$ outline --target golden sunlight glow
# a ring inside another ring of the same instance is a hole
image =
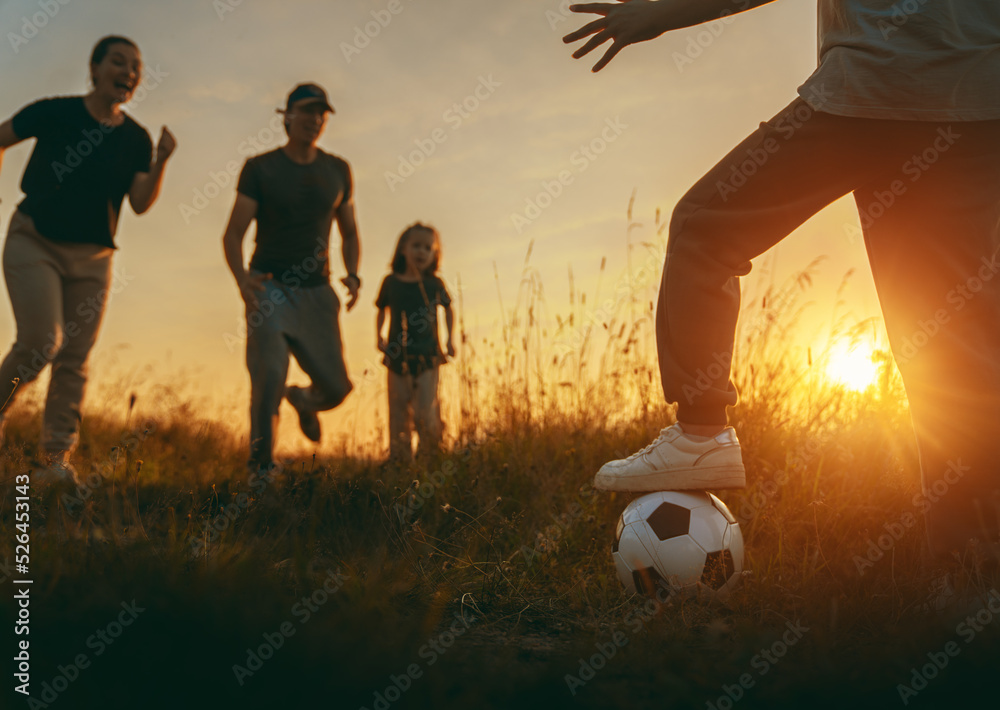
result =
[[[835,382],[855,391],[863,391],[876,382],[880,366],[874,360],[872,347],[862,343],[852,345],[845,342],[840,342],[831,349],[826,371],[828,376]]]

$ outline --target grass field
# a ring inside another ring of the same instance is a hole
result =
[[[646,445],[673,417],[658,391],[646,294],[633,289],[586,326],[579,300],[551,333],[537,319],[541,290],[528,270],[499,338],[478,344],[478,354],[452,366],[455,437],[441,456],[405,467],[385,467],[371,456],[349,454],[292,461],[276,480],[246,479],[243,447],[225,425],[197,416],[196,409],[123,399],[88,419],[77,461],[94,484],[72,495],[46,491],[31,496],[30,637],[14,636],[14,474],[26,472],[40,417],[28,406],[13,411],[2,461],[6,486],[2,503],[5,659],[14,657],[16,640],[30,639],[31,702],[11,691],[17,682],[5,672],[4,707],[111,708],[487,708],[976,707],[995,696],[992,677],[1000,650],[1000,622],[986,604],[1000,583],[968,565],[957,576],[969,602],[935,615],[920,611],[939,571],[924,560],[916,456],[898,376],[884,363],[881,379],[862,393],[840,388],[815,375],[820,357],[803,359],[782,350],[796,307],[777,290],[747,306],[735,376],[744,398],[733,414],[747,466],[748,489],[720,494],[740,520],[747,547],[744,583],[723,603],[691,598],[661,604],[625,594],[609,557],[617,516],[632,497],[593,491],[588,484],[599,465]],[[556,353],[545,347],[552,341],[572,344]]]

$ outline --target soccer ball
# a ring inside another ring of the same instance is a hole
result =
[[[724,595],[733,589],[741,577],[743,565],[743,539],[739,524],[723,502],[710,493],[698,491],[664,491],[644,495],[628,505],[618,520],[612,554],[618,576],[628,591],[654,596],[658,589],[666,589],[671,595],[678,592],[693,593],[704,592],[710,596]]]

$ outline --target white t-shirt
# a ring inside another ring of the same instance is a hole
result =
[[[819,67],[798,92],[816,110],[843,116],[890,119],[940,121],[966,121],[1000,119],[1000,0],[819,0]]]

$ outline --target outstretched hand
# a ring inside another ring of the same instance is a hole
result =
[[[592,35],[588,42],[573,53],[573,58],[581,58],[609,40],[614,41],[600,60],[593,66],[592,71],[597,72],[610,62],[618,53],[628,45],[653,39],[664,33],[668,28],[665,22],[664,9],[667,3],[648,0],[621,0],[615,3],[593,3],[570,5],[571,12],[596,14],[602,17],[587,24],[576,31],[563,37],[564,43],[571,43]]]

